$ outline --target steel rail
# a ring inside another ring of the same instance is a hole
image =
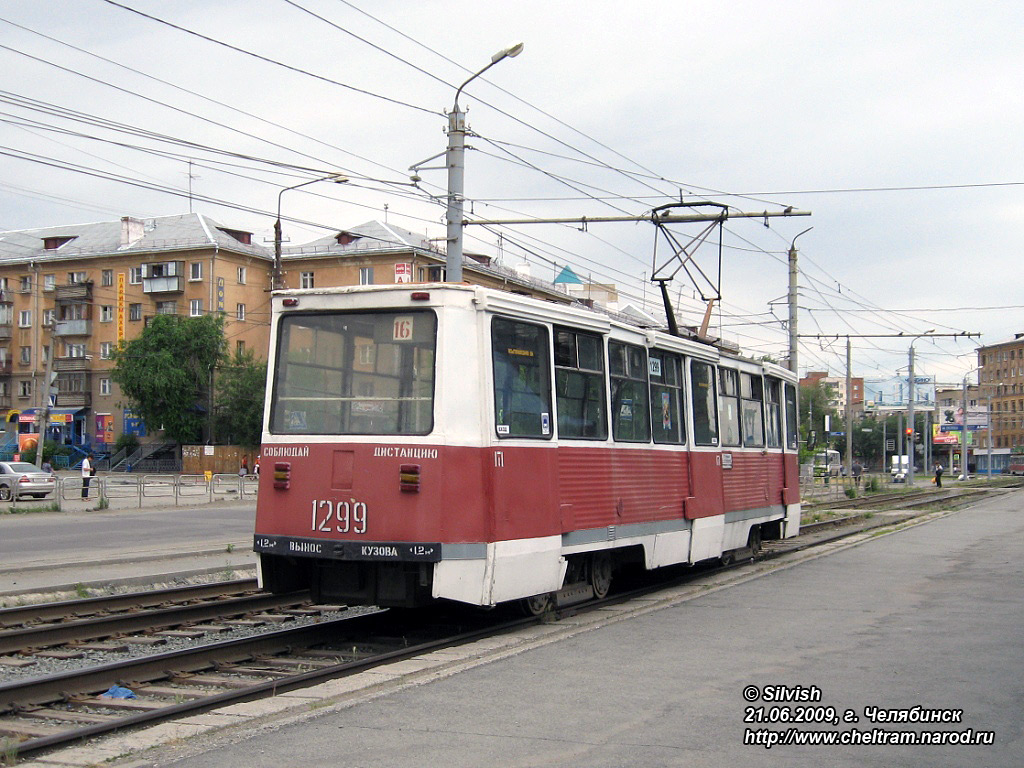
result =
[[[190,599],[203,599],[251,591],[257,588],[256,579],[250,578],[204,584],[128,593],[73,600],[0,608],[0,626],[10,626],[31,621],[51,620],[110,611],[125,610],[158,605]]]
[[[226,598],[195,604],[185,604],[124,614],[104,615],[52,624],[36,625],[0,630],[0,654],[9,654],[33,648],[54,646],[146,630],[153,630],[293,606],[310,602],[308,592],[297,592],[282,595],[260,594]]]

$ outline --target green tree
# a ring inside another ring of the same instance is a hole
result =
[[[220,441],[252,448],[258,446],[261,441],[264,400],[267,371],[266,363],[256,361],[254,352],[236,350],[234,357],[218,371],[216,390],[216,432]]]
[[[225,343],[222,316],[214,315],[187,318],[175,315],[157,315],[136,339],[122,343],[113,353],[114,367],[111,374],[131,408],[140,415],[150,429],[163,429],[167,438],[180,443],[192,443],[201,441],[207,413],[213,369],[222,360]]]
[[[813,385],[800,387],[800,435],[804,452],[801,457],[801,461],[806,461],[809,455],[815,451],[829,446],[827,436],[824,431],[824,418],[826,414],[830,416],[833,424],[832,430],[838,430],[835,409],[829,405],[831,393],[829,388],[816,381]]]

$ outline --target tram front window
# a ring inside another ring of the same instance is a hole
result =
[[[271,407],[270,432],[277,434],[426,434],[432,429],[437,317],[430,311],[405,312],[296,314],[285,316],[280,320],[277,356]]]

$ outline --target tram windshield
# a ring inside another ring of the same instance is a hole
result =
[[[280,320],[269,429],[273,434],[358,434],[405,435],[426,434],[432,429],[436,347],[436,316],[431,311],[293,314]]]

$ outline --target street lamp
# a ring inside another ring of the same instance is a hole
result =
[[[281,189],[278,194],[277,215],[274,227],[274,260],[272,282],[272,289],[277,290],[283,288],[281,250],[282,252],[282,236],[281,213],[282,197],[285,192],[322,181],[330,181],[336,183],[343,183],[348,182],[349,178],[340,173],[334,173],[314,179]]]
[[[465,142],[465,114],[459,107],[458,99],[463,89],[473,80],[504,59],[514,57],[521,53],[524,46],[522,42],[517,42],[494,54],[488,64],[464,81],[456,91],[453,108],[449,114],[448,143],[446,154],[446,163],[448,172],[446,282],[462,282],[463,236],[464,168]]]
[[[910,430],[908,455],[909,454],[908,464],[907,487],[912,486],[914,479],[914,468],[916,453],[914,437],[916,430],[914,411],[915,385],[915,372],[914,368],[915,356],[914,343],[921,338],[933,334],[935,329],[931,329],[916,336],[910,345],[909,350],[908,391],[907,424]],[[922,436],[922,443],[925,437]]]

